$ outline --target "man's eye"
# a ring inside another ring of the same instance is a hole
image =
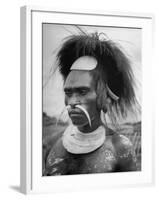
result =
[[[69,97],[72,96],[72,92],[66,92],[65,90],[65,95]]]
[[[81,95],[85,95],[89,92],[86,90],[81,90],[80,93]]]

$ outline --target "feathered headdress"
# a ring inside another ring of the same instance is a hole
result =
[[[95,33],[88,34],[84,33],[79,33],[81,34],[69,36],[63,44],[57,55],[58,65],[59,65],[59,69],[64,79],[65,80],[70,72],[70,69],[73,63],[79,58],[83,56],[89,56],[94,57],[97,61],[98,65],[96,70],[100,70],[100,75],[105,86],[102,88],[102,92],[100,87],[97,87],[97,92],[99,95],[98,101],[102,110],[109,115],[110,119],[115,120],[119,117],[126,117],[129,110],[133,111],[133,106],[136,102],[136,99],[134,89],[134,79],[133,74],[129,60],[123,51],[111,40],[105,39],[100,40],[99,35],[101,34]],[[111,101],[108,107],[105,97],[106,97],[105,93],[109,94]],[[111,93],[119,98],[117,99],[111,98]]]

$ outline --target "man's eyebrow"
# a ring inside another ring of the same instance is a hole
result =
[[[74,88],[69,87],[65,87],[64,90],[65,91],[72,90]]]
[[[64,92],[71,91],[73,89],[69,88],[64,88]]]
[[[64,91],[77,90],[90,90],[90,87],[84,86],[81,86],[77,87],[66,87],[65,86]]]

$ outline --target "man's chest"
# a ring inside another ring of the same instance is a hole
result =
[[[58,175],[79,174],[99,173],[112,172],[113,172],[115,167],[116,161],[116,159],[112,149],[108,148],[104,146],[100,148],[93,152],[86,154],[80,154],[78,155],[69,153],[61,146],[60,145],[58,150],[53,148],[50,152],[47,159],[46,163],[46,167],[47,175]]]

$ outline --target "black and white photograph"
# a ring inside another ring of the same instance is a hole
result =
[[[110,173],[122,173],[127,172],[142,171],[142,167],[141,163],[142,157],[142,136],[141,132],[142,96],[142,28],[129,27],[77,25],[48,23],[42,23],[42,124],[42,143],[41,147],[42,153],[42,176],[78,175],[83,174]]]
[[[1,1],[1,46],[1,145],[1,186],[0,195],[1,199],[12,200],[68,200],[96,200],[100,199],[113,200],[141,200],[158,199],[159,183],[159,133],[159,88],[159,55],[159,23],[158,0],[129,1],[125,0],[113,1],[97,0],[99,1],[85,0],[76,1],[70,0],[48,0],[42,1],[38,0],[18,1]]]

